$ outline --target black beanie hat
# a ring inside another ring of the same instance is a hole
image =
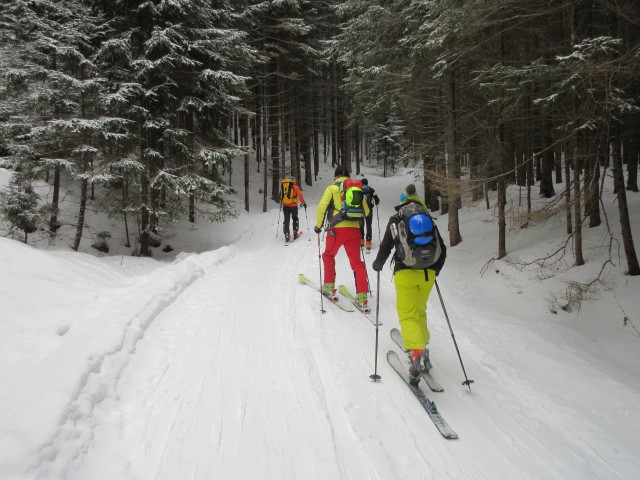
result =
[[[334,177],[346,176],[350,176],[349,175],[348,171],[345,166],[339,164],[336,168],[334,173]]]
[[[362,184],[364,185],[368,185],[368,179],[364,178],[361,181]]]

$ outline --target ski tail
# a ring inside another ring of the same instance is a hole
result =
[[[457,439],[458,435],[447,423],[437,408],[435,402],[431,401],[419,385],[412,385],[406,367],[398,356],[395,351],[387,351],[387,359],[389,363],[399,376],[404,380],[405,384],[409,387],[430,417],[437,428],[443,437],[449,439]]]

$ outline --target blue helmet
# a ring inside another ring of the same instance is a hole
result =
[[[433,240],[433,235],[424,235],[432,232],[434,228],[431,218],[424,214],[416,214],[409,219],[408,228],[415,237],[413,240],[417,245],[425,245]]]

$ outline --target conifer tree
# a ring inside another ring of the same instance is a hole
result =
[[[134,132],[139,140],[135,157],[142,166],[139,180],[140,254],[149,255],[151,231],[157,231],[160,217],[174,219],[183,208],[187,208],[189,220],[195,221],[195,199],[201,199],[215,208],[207,213],[212,220],[221,220],[234,213],[233,206],[223,197],[232,191],[221,176],[229,167],[231,159],[243,152],[229,141],[226,131],[228,120],[234,113],[242,111],[239,95],[246,93],[245,78],[238,73],[254,60],[253,50],[246,45],[245,34],[233,28],[231,13],[225,2],[196,1],[179,2],[162,1],[135,1],[111,4],[95,3],[111,18],[112,40],[99,54],[106,66],[117,51],[126,62],[122,66],[124,72],[112,69],[110,77],[113,89],[119,96],[109,98],[111,104],[135,123]]]

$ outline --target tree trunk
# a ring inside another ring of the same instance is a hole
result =
[[[569,156],[566,154],[564,164],[566,184],[565,194],[566,206],[566,231],[567,235],[571,235],[573,230],[572,219],[571,196],[570,168],[570,164]]]
[[[553,180],[554,164],[554,153],[550,146],[550,142],[549,137],[546,136],[547,142],[545,142],[544,150],[541,154],[540,159],[540,194],[545,198],[550,198],[555,195]]]
[[[506,247],[506,217],[505,213],[506,201],[506,179],[502,174],[498,180],[497,184],[498,192],[497,190],[498,198],[498,216],[499,236],[498,255],[498,259],[504,258],[507,254]]]
[[[452,247],[457,245],[463,241],[460,232],[458,211],[460,203],[460,194],[459,190],[460,170],[457,158],[457,127],[455,97],[455,75],[450,71],[445,77],[444,87],[447,101],[447,123],[446,127],[447,145],[447,167],[449,180],[448,185],[447,192],[449,212],[449,217],[448,225],[450,244]]]
[[[498,221],[499,231],[498,259],[504,258],[507,254],[506,247],[506,215],[505,213],[507,200],[506,196],[507,182],[507,178],[505,172],[509,167],[509,148],[507,144],[505,132],[506,128],[503,124],[498,127],[498,144],[496,150],[499,155],[498,161],[499,163],[499,176],[497,184]]]
[[[250,126],[250,117],[247,115],[245,119],[244,135],[243,136],[245,140],[244,142],[246,150],[244,158],[244,188],[245,192],[244,197],[245,211],[250,212],[250,156],[249,152],[250,144],[249,138]]]
[[[589,227],[592,228],[599,226],[601,224],[599,192],[600,165],[605,163],[603,156],[608,154],[608,140],[606,135],[602,135],[598,140],[598,151],[597,155],[589,154],[587,158],[585,174],[585,213],[589,218]]]
[[[60,180],[61,174],[59,166],[56,166],[54,170],[53,192],[52,201],[51,208],[52,206],[52,214],[50,218],[49,225],[49,229],[51,233],[55,233],[59,227],[58,221],[59,203],[60,184]]]
[[[74,242],[72,248],[73,250],[78,251],[82,237],[83,232],[86,209],[87,198],[88,192],[88,179],[84,178],[81,181],[81,190],[80,207],[78,216],[78,220]]]
[[[280,128],[278,116],[274,115],[270,115],[270,123],[271,153],[271,167],[272,171],[271,192],[271,199],[277,203],[279,194],[279,187],[281,175],[280,170],[280,161],[279,157],[280,153],[280,147],[279,143],[280,137]]]
[[[627,260],[628,274],[632,276],[640,275],[640,266],[633,242],[629,212],[624,183],[624,178],[620,142],[620,138],[614,138],[612,142],[612,154],[614,181],[616,186],[622,238],[623,245]]]
[[[577,146],[575,146],[573,152],[574,182],[574,196],[573,200],[574,214],[574,247],[575,265],[578,266],[584,265],[585,261],[584,261],[582,245],[582,218],[581,203],[580,176],[580,168],[581,161]]]
[[[125,173],[122,180],[122,187],[123,211],[123,217],[125,229],[125,247],[129,248],[131,244],[130,243],[130,239],[128,223],[128,219],[126,207],[128,196],[128,177]]]
[[[150,201],[149,186],[149,178],[147,172],[142,172],[140,182],[141,180],[141,198],[142,206],[141,211],[140,234],[140,256],[146,257],[150,255],[150,235],[149,231],[150,225],[150,214],[148,206]]]
[[[263,152],[263,213],[267,212],[268,204],[268,168],[269,162],[268,147],[269,133],[270,135],[269,126],[269,117],[270,113],[268,100],[267,97],[267,88],[265,84],[263,87],[263,105],[262,126],[263,130],[262,134],[263,146],[262,150]]]
[[[626,189],[636,193],[639,191],[638,186],[638,155],[639,153],[635,137],[624,144],[624,162],[627,166],[627,180]]]

